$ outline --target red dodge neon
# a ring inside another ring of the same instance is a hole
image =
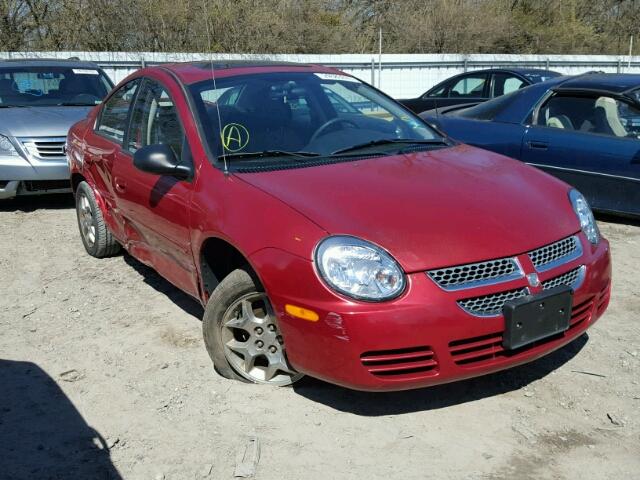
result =
[[[609,301],[611,272],[608,242],[601,237],[589,207],[579,192],[542,172],[505,157],[450,141],[383,93],[340,71],[319,66],[261,62],[207,62],[150,67],[129,75],[91,115],[70,129],[67,148],[82,240],[89,255],[101,257],[117,254],[121,247],[206,306],[203,322],[204,341],[217,371],[225,377],[277,385],[289,385],[305,374],[359,390],[396,390],[420,387],[481,375],[527,362],[553,351],[579,336],[604,313]]]

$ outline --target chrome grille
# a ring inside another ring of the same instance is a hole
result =
[[[543,282],[542,283],[543,290],[547,290],[558,286],[563,285],[569,286],[575,289],[579,286],[584,276],[585,266],[581,266],[577,268],[558,276]]]
[[[528,288],[521,288],[488,295],[461,300],[457,302],[459,306],[472,315],[481,316],[493,316],[501,314],[503,306],[507,301],[523,297],[529,293]]]
[[[44,159],[53,158],[51,159],[64,158],[65,156],[64,147],[66,140],[64,137],[41,137],[37,138],[20,139],[27,152],[33,157]]]
[[[528,254],[533,264],[538,271],[546,271],[562,263],[568,262],[582,255],[582,250],[580,242],[577,236],[572,236],[529,252]]]
[[[515,258],[504,258],[502,259],[494,260],[438,269],[428,271],[427,274],[441,287],[446,290],[454,290],[492,284],[512,280],[524,276]]]

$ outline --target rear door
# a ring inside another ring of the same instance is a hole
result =
[[[120,240],[124,238],[123,223],[116,204],[113,177],[113,169],[118,157],[122,156],[122,146],[129,119],[132,104],[140,82],[139,78],[135,79],[122,86],[107,99],[97,119],[94,130],[85,137],[87,147],[85,151],[85,168],[89,170],[94,180],[94,187],[104,202],[108,212],[105,220],[112,231]]]
[[[169,93],[169,89],[158,81],[145,77],[137,95],[131,115],[130,127],[125,139],[123,155],[113,167],[113,184],[117,203],[125,222],[129,249],[138,259],[150,265],[175,285],[193,295],[197,295],[197,285],[190,240],[189,209],[193,183],[189,180],[181,180],[175,177],[155,175],[138,170],[133,163],[133,156],[137,150],[148,145],[159,144],[169,145],[178,159],[193,168],[191,154],[173,97]]]
[[[527,126],[522,145],[522,160],[538,167],[574,186],[584,194],[595,209],[606,211],[640,214],[640,140],[633,124],[640,119],[640,112],[635,107],[613,97],[591,93],[587,94],[556,94],[546,101],[534,115],[534,124]]]

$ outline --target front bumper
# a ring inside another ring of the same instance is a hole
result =
[[[1,156],[0,161],[0,199],[12,198],[18,195],[31,195],[45,193],[57,193],[70,191],[70,187],[63,186],[62,181],[69,181],[69,168],[66,158],[53,158],[41,160],[30,156],[28,160],[21,156]]]
[[[278,317],[284,338],[289,360],[296,369],[311,376],[354,389],[375,391],[411,389],[469,378],[501,370],[534,360],[570,342],[579,336],[603,314],[609,302],[611,275],[609,244],[604,238],[595,248],[579,233],[584,250],[582,257],[540,274],[541,281],[554,278],[583,264],[586,268],[584,279],[574,293],[571,326],[563,333],[509,352],[502,347],[503,316],[479,317],[465,312],[455,301],[464,297],[464,293],[441,290],[423,271],[408,275],[408,287],[402,296],[392,301],[380,303],[365,303],[345,299],[330,291],[316,276],[311,262],[273,249],[263,250],[252,256],[252,262],[261,276]],[[316,311],[320,318],[316,323],[289,316],[285,311],[285,304],[292,304]],[[479,296],[497,290],[494,286],[480,291]],[[506,290],[510,288],[508,283],[500,287]]]

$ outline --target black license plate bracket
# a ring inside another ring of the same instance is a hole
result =
[[[503,348],[510,350],[516,349],[553,335],[563,332],[569,328],[573,298],[573,290],[567,286],[559,286],[535,295],[528,295],[524,297],[506,302],[503,308],[503,313],[505,321],[505,329],[503,337]]]

